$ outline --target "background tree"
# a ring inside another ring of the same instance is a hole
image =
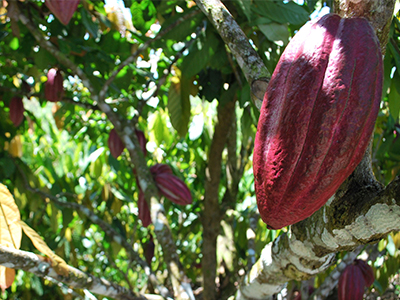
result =
[[[65,2],[74,5],[70,21],[57,14],[56,1],[3,1],[0,16],[0,115],[0,176],[2,184],[0,191],[0,265],[0,283],[3,299],[99,299],[103,298],[126,299],[264,299],[277,293],[290,300],[301,291],[303,300],[314,287],[314,297],[325,298],[336,285],[339,272],[359,254],[373,266],[376,279],[369,293],[385,293],[399,269],[399,192],[397,176],[400,167],[399,148],[400,72],[399,21],[393,0],[369,1],[271,1],[151,0],[110,2],[82,0]],[[281,230],[270,230],[259,220],[254,193],[251,157],[260,106],[270,75],[289,40],[304,23],[329,8],[342,15],[361,15],[369,19],[377,33],[384,53],[385,79],[382,106],[371,147],[361,164],[335,195],[335,199],[307,220]],[[62,93],[53,85],[48,88],[57,70],[62,77]],[[121,140],[122,155],[114,154],[118,147],[115,137],[108,143],[113,128]],[[175,176],[164,182],[157,176],[162,172]],[[185,192],[185,185],[190,189],[192,202]]]

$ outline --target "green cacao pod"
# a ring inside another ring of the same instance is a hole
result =
[[[382,91],[382,58],[379,42],[369,22],[363,18],[342,18],[335,14],[329,14],[303,26],[287,46],[280,59],[272,76],[266,92],[261,110],[255,142],[253,165],[258,208],[263,221],[272,229],[278,229],[298,222],[310,216],[327,202],[341,184],[354,170],[361,160],[369,143],[379,109]]]

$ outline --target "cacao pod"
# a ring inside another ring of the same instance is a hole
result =
[[[147,241],[144,244],[144,254],[146,261],[149,266],[151,266],[152,258],[154,257],[155,245],[153,240],[153,236],[150,234]]]
[[[141,220],[144,227],[148,227],[152,222],[149,208],[147,202],[146,202],[144,194],[140,187],[139,187],[138,206],[138,216],[140,220]]]
[[[53,68],[48,71],[47,78],[48,78],[45,84],[45,96],[46,100],[52,102],[56,102],[61,101],[64,94],[63,82],[63,78],[61,73],[58,69]]]
[[[23,102],[21,97],[16,96],[11,99],[9,109],[9,115],[11,120],[16,127],[18,127],[21,123],[23,121],[24,115],[24,107]]]
[[[45,3],[46,5],[49,9],[54,15],[62,24],[67,25],[75,12],[80,1],[81,0],[46,0]]]
[[[325,204],[360,162],[370,140],[379,108],[382,91],[382,57],[378,40],[372,28],[365,18],[342,18],[334,14],[329,14],[303,26],[289,43],[282,55],[270,80],[262,105],[255,142],[253,165],[257,203],[262,219],[270,229],[278,229],[298,222],[310,216]]]
[[[192,203],[192,199],[190,191],[184,182],[177,177],[169,173],[163,172],[165,173],[160,173],[156,174],[154,179],[159,190],[161,194],[165,197],[169,199],[173,202],[180,205],[186,205]]]
[[[355,261],[354,259],[354,264],[356,264],[361,270],[367,287],[371,286],[374,282],[375,278],[374,277],[374,272],[371,266],[366,263],[366,262],[362,260],[356,259]]]
[[[122,153],[125,147],[125,145],[119,136],[114,128],[110,131],[108,141],[108,146],[110,150],[111,155],[115,158],[118,158]]]
[[[361,260],[356,259],[353,263],[349,265],[345,268],[340,276],[338,286],[338,300],[362,300],[364,292],[365,287],[371,286],[374,281],[374,277],[372,268],[365,262]]]
[[[169,165],[165,164],[154,164],[150,169],[150,171],[153,175],[153,177],[159,174],[165,173],[172,174],[172,171]]]
[[[146,139],[143,131],[136,129],[135,128],[135,132],[141,148],[145,156],[147,155],[147,151],[146,146],[147,141]]]

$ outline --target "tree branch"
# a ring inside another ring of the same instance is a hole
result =
[[[202,261],[203,275],[204,298],[209,300],[216,299],[215,275],[217,266],[216,257],[216,250],[217,238],[220,232],[221,211],[219,201],[219,185],[221,177],[222,157],[222,152],[225,146],[232,123],[237,121],[233,120],[236,101],[232,100],[224,105],[219,104],[218,109],[218,122],[216,125],[208,156],[208,165],[205,176],[206,176],[204,202],[204,209],[202,218],[203,226],[203,257]]]

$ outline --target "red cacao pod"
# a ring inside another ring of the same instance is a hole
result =
[[[146,147],[147,141],[146,139],[143,131],[136,129],[135,128],[135,132],[139,142],[141,148],[145,156],[147,155],[147,151]]]
[[[9,115],[11,120],[16,127],[18,127],[21,123],[23,121],[24,115],[24,107],[23,102],[21,97],[16,96],[11,99],[11,100],[9,108]]]
[[[266,92],[261,110],[255,142],[253,167],[255,179],[255,187],[258,207],[263,221],[273,230],[296,223],[310,216],[325,204],[360,162],[370,140],[379,108],[382,91],[382,57],[378,40],[372,28],[365,18],[342,18],[334,14],[329,14],[303,26],[289,43],[281,57],[272,76]]]
[[[362,300],[363,298],[364,290],[367,285],[365,279],[362,269],[356,261],[345,268],[340,276],[338,284],[338,300]]]
[[[62,24],[67,25],[75,12],[80,1],[81,0],[46,0],[45,3],[46,5],[49,9],[54,15]]]
[[[45,96],[46,100],[52,102],[56,102],[61,101],[64,94],[63,82],[63,78],[61,73],[58,69],[53,68],[48,71],[47,78],[48,78],[45,84]]]
[[[110,150],[111,155],[115,158],[118,158],[121,154],[123,151],[125,147],[125,145],[117,133],[115,129],[112,129],[109,134],[108,142],[108,146]]]
[[[155,164],[150,168],[150,172],[155,176],[159,174],[165,173],[172,174],[172,171],[169,165],[165,164]]]
[[[144,194],[140,187],[139,187],[138,206],[138,216],[140,220],[141,220],[144,227],[148,227],[152,222],[149,208],[147,202],[146,202]]]
[[[355,260],[354,261],[354,265],[355,264],[359,267],[362,272],[365,282],[365,283],[367,287],[371,286],[374,282],[375,278],[374,277],[374,273],[372,267],[362,260],[357,259]]]
[[[192,203],[192,197],[190,191],[184,182],[177,177],[169,173],[165,172],[163,173],[159,173],[155,175],[156,184],[161,194],[165,197],[169,199],[173,202],[180,205],[186,205]]]
[[[155,245],[153,240],[153,236],[151,235],[149,235],[148,239],[143,246],[144,246],[144,254],[146,261],[149,266],[151,266],[152,258],[154,257]]]

